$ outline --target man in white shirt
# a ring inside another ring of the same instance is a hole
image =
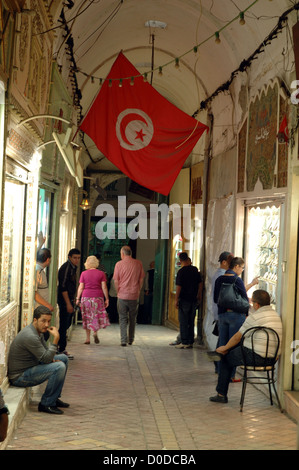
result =
[[[37,255],[36,270],[36,278],[35,301],[35,308],[41,305],[45,306],[53,313],[54,308],[49,302],[49,289],[47,277],[45,271],[46,268],[50,265],[51,261],[51,253],[49,249],[43,248],[38,251]]]
[[[249,315],[237,333],[228,341],[226,345],[217,348],[215,358],[221,359],[221,363],[216,390],[217,396],[210,397],[210,401],[221,403],[227,403],[227,395],[231,374],[233,368],[243,363],[240,344],[243,333],[250,328],[259,326],[271,328],[277,332],[281,343],[282,335],[282,323],[278,314],[270,305],[270,296],[265,290],[255,290],[252,295],[252,301],[254,312]],[[246,354],[250,359],[254,354],[256,364],[264,365],[265,349],[265,335],[259,337],[255,343],[255,347],[256,351],[253,353],[250,340],[244,343]],[[268,356],[273,357],[275,352],[274,342],[270,339]]]

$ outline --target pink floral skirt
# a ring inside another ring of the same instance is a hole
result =
[[[90,298],[85,297],[81,297],[81,309],[83,328],[91,330],[95,332],[110,325],[109,318],[107,313],[105,309],[104,300],[102,297]]]

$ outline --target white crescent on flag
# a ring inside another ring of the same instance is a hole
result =
[[[148,146],[152,139],[154,132],[154,127],[151,119],[144,111],[134,108],[127,108],[118,115],[116,123],[116,134],[121,146],[128,150],[134,151],[142,149]]]

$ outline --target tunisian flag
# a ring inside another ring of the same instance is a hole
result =
[[[80,129],[84,132],[93,140],[97,147],[113,164],[134,181],[143,186],[164,195],[168,195],[186,159],[202,134],[208,127],[185,113],[173,105],[162,96],[148,83],[143,81],[143,77],[124,55],[120,52],[100,90],[87,114],[80,125]],[[134,86],[131,85],[131,77],[134,77]]]

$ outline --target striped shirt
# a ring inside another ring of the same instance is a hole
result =
[[[253,313],[250,313],[241,327],[238,331],[242,334],[250,328],[259,326],[271,328],[277,332],[280,339],[280,346],[278,354],[280,354],[282,337],[282,324],[281,319],[277,312],[269,305],[261,307]],[[257,354],[263,357],[265,357],[266,344],[265,341],[266,336],[262,332],[254,334],[254,349]],[[276,347],[274,338],[270,335],[269,342],[269,347],[268,356],[273,357],[275,353]],[[244,340],[244,346],[250,349],[252,349],[251,341],[250,337]]]

